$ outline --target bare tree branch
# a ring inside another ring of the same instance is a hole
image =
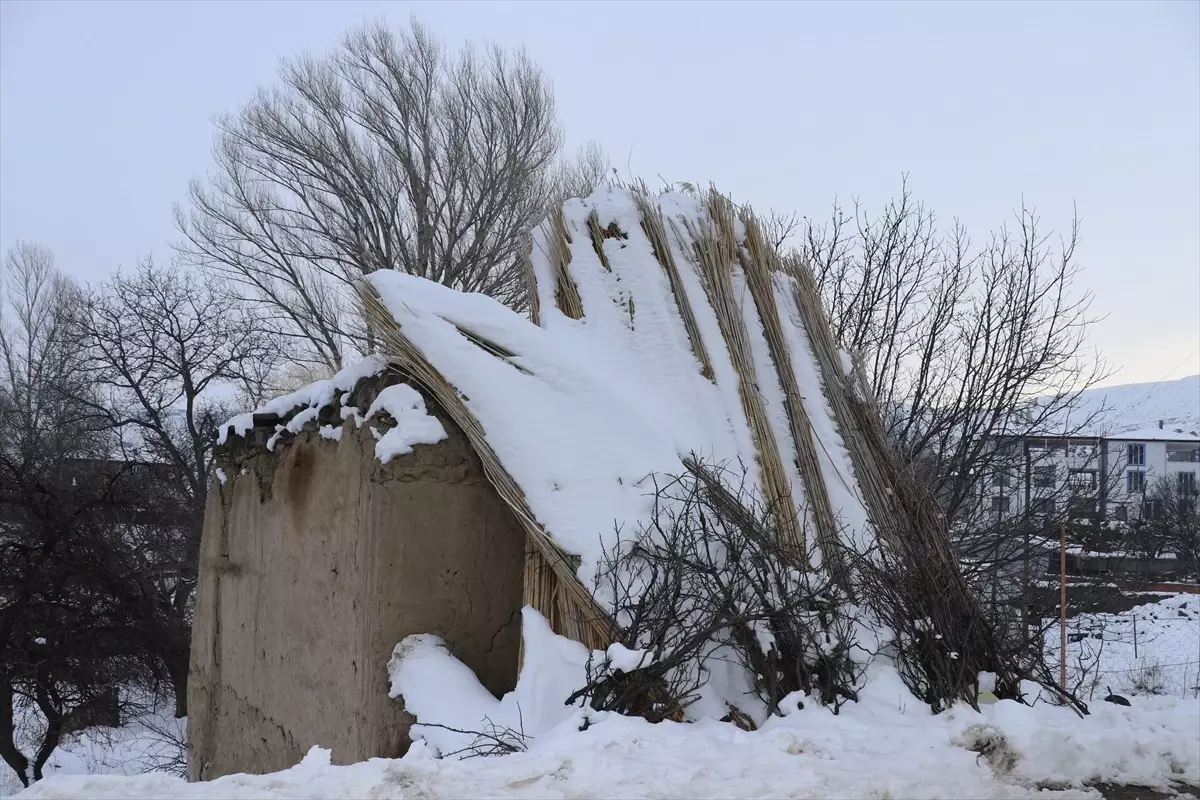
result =
[[[238,113],[220,118],[215,149],[216,173],[208,183],[192,182],[189,212],[176,211],[188,258],[224,271],[272,310],[280,327],[304,343],[311,359],[331,369],[340,367],[348,347],[369,348],[370,340],[348,298],[354,280],[377,269],[396,269],[466,291],[489,294],[521,311],[528,301],[518,256],[526,233],[543,214],[556,186],[591,178],[603,157],[588,150],[577,167],[552,174],[561,140],[549,81],[523,51],[467,47],[454,56],[415,20],[408,31],[394,31],[378,23],[347,34],[339,50],[325,58],[300,57],[281,67],[281,87],[261,92]]]

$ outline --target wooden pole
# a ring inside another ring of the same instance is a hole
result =
[[[1066,659],[1067,641],[1067,608],[1066,555],[1066,523],[1060,523],[1060,685],[1065,688],[1067,684],[1067,663]]]

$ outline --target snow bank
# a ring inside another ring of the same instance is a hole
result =
[[[174,718],[171,708],[165,705],[145,710],[143,714],[118,728],[95,727],[64,736],[44,765],[44,774],[49,778],[61,776],[132,775],[153,770],[165,770],[182,774],[187,720]],[[28,709],[15,708],[15,736],[18,746],[27,754],[32,754],[40,743],[39,738],[45,724],[40,714]],[[21,789],[18,777],[4,762],[0,760],[0,798],[11,797]]]
[[[543,616],[529,606],[522,610],[523,667],[514,691],[497,700],[479,682],[473,672],[450,654],[441,638],[427,634],[409,636],[396,646],[388,666],[392,698],[403,698],[406,710],[418,719],[410,734],[414,741],[424,740],[435,754],[458,753],[471,746],[478,737],[471,733],[508,729],[522,738],[536,737],[562,723],[578,710],[564,704],[568,697],[587,682],[587,665],[590,653],[582,644],[555,634]]]
[[[978,713],[962,705],[937,716],[907,691],[893,669],[875,666],[859,703],[847,705],[838,717],[812,704],[771,720],[758,732],[745,732],[733,725],[707,720],[691,724],[659,723],[609,714],[591,714],[585,727],[583,711],[568,708],[559,722],[529,739],[527,751],[499,757],[435,759],[431,747],[418,742],[402,760],[375,759],[350,766],[330,766],[328,751],[315,746],[298,766],[265,776],[234,775],[192,785],[168,775],[53,777],[24,792],[22,798],[180,798],[210,800],[217,798],[508,797],[555,797],[1034,798],[1097,798],[1082,784],[1103,781],[1167,787],[1172,780],[1200,784],[1200,700],[1136,699],[1129,709],[1099,702],[1084,720],[1064,709],[1043,704],[1028,707],[1004,700]],[[1002,743],[1012,758],[990,760],[967,748],[986,738]],[[446,662],[426,640],[414,672]]]

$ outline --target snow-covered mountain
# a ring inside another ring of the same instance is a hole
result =
[[[1078,420],[1097,413],[1096,434],[1112,434],[1159,427],[1160,420],[1165,429],[1180,429],[1189,433],[1200,432],[1200,374],[1169,381],[1129,384],[1092,389],[1080,395],[1081,407],[1071,415]]]

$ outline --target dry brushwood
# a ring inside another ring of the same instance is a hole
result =
[[[906,686],[937,713],[959,700],[977,708],[979,673],[995,673],[997,698],[1022,700],[1021,681],[1033,681],[1082,715],[1088,712],[1086,705],[1067,688],[1058,684],[1045,658],[1041,634],[1014,630],[1004,615],[990,612],[959,573],[948,571],[912,547],[875,548],[865,553],[847,553],[845,558],[858,588],[881,628],[889,632],[892,657]]]
[[[588,684],[570,699],[586,698],[591,708],[642,716],[653,721],[680,716],[705,685],[712,660],[733,654],[756,678],[755,690],[768,711],[776,714],[784,697],[800,690],[837,710],[847,700],[855,698],[861,670],[850,656],[856,645],[845,596],[823,572],[809,568],[807,553],[798,553],[773,527],[778,517],[746,486],[744,470],[740,475],[689,458],[687,474],[654,481],[654,511],[648,524],[610,550],[597,572],[597,593],[611,598],[617,643],[644,653],[640,667],[627,673],[606,662],[592,665]]]
[[[769,713],[778,713],[782,699],[799,690],[837,712],[846,701],[856,699],[865,663],[873,656],[855,635],[861,625],[874,626],[890,643],[887,651],[909,689],[938,713],[959,700],[976,706],[980,672],[997,674],[996,696],[1021,700],[1021,681],[1033,681],[1082,714],[1087,707],[1068,689],[1057,684],[1042,652],[1040,632],[1015,631],[1004,616],[989,613],[960,575],[913,549],[876,547],[859,553],[842,544],[839,563],[846,567],[866,613],[861,613],[837,581],[823,570],[807,568],[807,560],[784,543],[772,527],[776,516],[734,471],[686,459],[686,474],[654,481],[654,509],[648,524],[612,547],[597,572],[597,596],[610,597],[616,642],[644,654],[637,669],[621,671],[604,659],[590,666],[589,682],[570,699],[585,698],[591,708],[642,716],[653,721],[678,717],[700,696],[712,659],[734,657],[754,678],[755,691]]]
[[[465,758],[505,755],[526,751],[528,747],[528,738],[524,731],[522,717],[517,729],[498,725],[485,716],[483,731],[471,731],[435,723],[414,723],[414,728],[434,728],[472,737],[471,743],[458,750],[439,754],[441,758]]]

